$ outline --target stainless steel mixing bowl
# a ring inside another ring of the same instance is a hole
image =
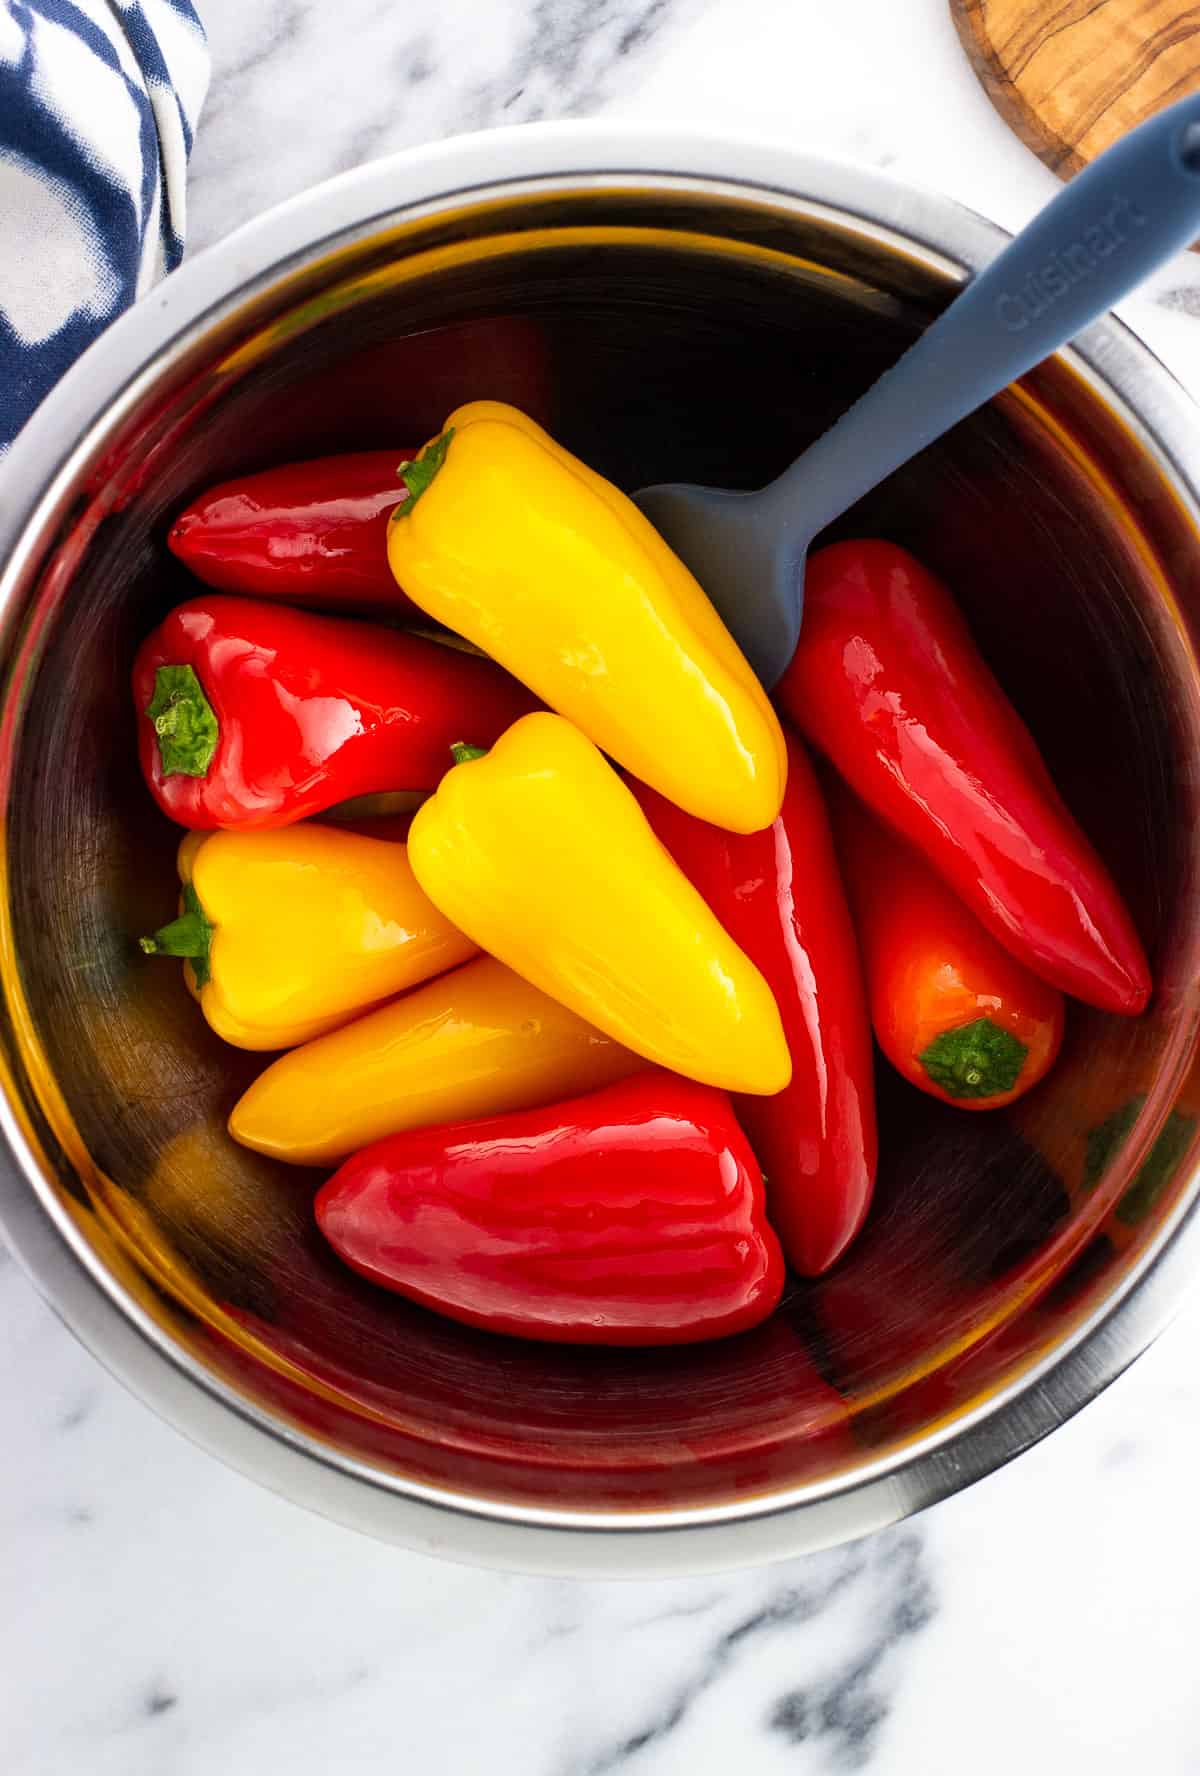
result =
[[[883,1159],[877,1205],[864,1239],[829,1279],[791,1286],[779,1313],[759,1331],[705,1350],[602,1353],[493,1341],[372,1290],[328,1256],[311,1227],[312,1176],[262,1162],[227,1141],[222,1118],[261,1059],[228,1051],[206,1031],[174,968],[143,961],[133,942],[171,907],[175,837],[146,796],[135,767],[128,669],[135,642],[189,588],[162,542],[168,517],[198,488],[234,472],[329,449],[419,444],[457,401],[483,395],[518,401],[622,485],[681,479],[754,486],[777,471],[880,371],[1003,237],[963,209],[859,171],[746,144],[558,125],[461,141],[365,168],[270,214],[191,263],[109,332],[66,378],[12,452],[0,488],[3,640],[0,754],[4,1232],[49,1300],[102,1360],[197,1441],[292,1498],[382,1536],[479,1561],[566,1572],[653,1571],[741,1564],[861,1535],[994,1468],[1065,1418],[1133,1357],[1163,1320],[1196,1256],[1197,845],[1200,724],[1196,412],[1150,355],[1116,323],[1105,324],[928,452],[838,527],[905,542],[949,580],[1075,809],[1120,878],[1152,951],[1159,991],[1138,1023],[1075,1011],[1059,1070],[1010,1114],[966,1115],[919,1098],[880,1071]]]

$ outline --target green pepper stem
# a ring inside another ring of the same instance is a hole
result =
[[[214,756],[219,738],[219,723],[192,666],[184,664],[168,664],[157,668],[153,698],[144,712],[153,724],[164,776],[180,774],[196,777],[205,776]]]
[[[191,959],[207,953],[209,938],[207,923],[202,917],[186,912],[151,935],[139,938],[140,948],[148,955],[158,954]]]
[[[453,427],[427,445],[418,458],[399,463],[397,471],[408,492],[408,498],[392,510],[392,521],[398,521],[410,515],[417,502],[428,489],[445,462],[449,447],[454,435]]]
[[[998,1096],[1013,1091],[1029,1051],[1010,1031],[983,1017],[939,1034],[917,1058],[933,1083],[950,1097],[962,1099],[982,1099]]]
[[[211,944],[215,928],[204,912],[191,882],[184,884],[182,892],[184,911],[174,920],[165,925],[153,934],[139,938],[139,946],[146,955],[165,955],[191,960],[198,986],[204,986],[209,979]]]
[[[489,749],[476,746],[465,742],[460,741],[452,743],[450,748],[455,764],[463,764],[484,757]]]

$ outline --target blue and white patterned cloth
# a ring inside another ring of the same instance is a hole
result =
[[[186,164],[208,79],[208,53],[202,28],[189,0],[0,0],[0,459],[37,404],[83,349],[120,313],[178,262],[184,243]]]

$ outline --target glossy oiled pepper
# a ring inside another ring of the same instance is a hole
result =
[[[481,401],[455,411],[422,458],[404,471],[412,496],[389,524],[389,559],[397,581],[420,607],[498,660],[634,775],[700,817],[738,832],[768,827],[780,809],[786,764],[781,729],[763,690],[697,582],[633,504],[514,408]]]
[[[866,803],[920,852],[1006,948],[1046,981],[1101,1009],[1135,1014],[1145,1007],[1151,984],[1146,959],[1130,918],[1103,864],[1063,805],[1029,733],[984,663],[950,594],[909,553],[884,541],[838,543],[809,557],[804,620],[798,649],[776,692],[782,707]]]
[[[657,1071],[548,1108],[401,1134],[358,1153],[319,1191],[315,1210],[322,1232],[343,1259],[364,1275],[450,1317],[496,1332],[550,1341],[608,1345],[676,1345],[743,1331],[768,1316],[780,1298],[784,1272],[779,1246],[765,1218],[760,1174],[726,1095]]]
[[[1003,1106],[1023,1094],[1045,1076],[1060,1048],[1064,1018],[1063,995],[1029,970],[998,943],[917,852],[894,837],[843,788],[829,786],[838,847],[862,952],[873,1026],[883,1053],[906,1078],[933,1096],[973,1111]]]
[[[481,957],[334,1031],[280,1057],[245,1091],[229,1118],[230,1133],[245,1146],[300,1166],[336,1163],[363,1146],[393,1133],[456,1119],[521,1110],[601,1087],[644,1068],[645,1063],[490,957]]]
[[[735,1109],[766,1175],[769,1213],[792,1266],[803,1274],[818,1275],[838,1259],[860,1227],[872,1197],[877,1155],[872,1046],[859,956],[819,786],[800,744],[789,739],[787,787],[780,816],[763,834],[731,835],[689,816],[643,785],[633,787],[653,829],[729,933],[761,971],[777,1000],[792,1060],[792,1083],[776,1096],[739,1096]]]
[[[389,513],[409,495],[397,467],[416,451],[399,449],[329,456],[272,468],[214,486],[195,499],[176,519],[167,537],[170,549],[198,578],[220,591],[320,605],[344,605],[413,611],[397,586],[387,560],[387,528]]]
[[[336,1027],[360,1011],[468,960],[476,947],[433,907],[414,879],[404,844],[369,838],[330,826],[309,823],[275,831],[193,833],[183,840],[178,857],[184,904],[180,917],[141,943],[147,953],[185,957],[188,978],[210,1025],[224,1039],[240,1047],[265,1050],[292,1047]]]
[[[274,827],[292,823],[346,799],[386,791],[433,788],[448,767],[450,745],[465,734],[486,745],[537,701],[494,663],[423,638],[265,602],[213,593],[177,607],[143,644],[132,669],[140,758],[147,784],[164,812],[187,828]]]
[[[487,755],[460,762],[413,818],[408,848],[416,878],[436,905],[483,948],[636,1053],[707,1084],[750,1092],[779,1092],[792,1075],[787,1047],[772,991],[657,841],[630,790],[591,742],[564,718],[542,711],[515,724]]]

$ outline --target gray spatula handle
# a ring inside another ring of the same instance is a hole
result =
[[[1160,112],[1116,143],[1067,185],[983,272],[976,277],[892,368],[762,496],[777,522],[786,528],[788,507],[794,509],[801,546],[926,445],[1062,345],[1128,293],[1159,264],[1200,236],[1200,95],[1193,95]]]

